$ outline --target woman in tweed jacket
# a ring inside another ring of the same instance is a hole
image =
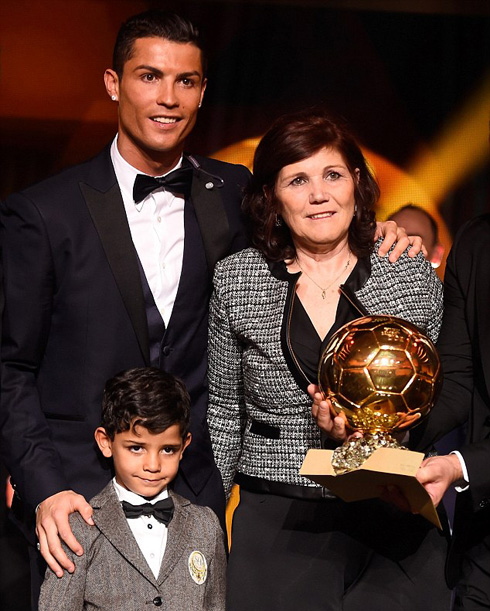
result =
[[[321,447],[321,433],[312,415],[307,386],[315,381],[318,360],[332,333],[345,323],[366,313],[391,314],[413,322],[436,341],[442,317],[442,286],[423,256],[411,258],[405,253],[395,265],[378,257],[374,243],[374,206],[380,192],[358,146],[347,130],[323,113],[300,113],[279,119],[259,143],[254,160],[254,177],[244,203],[251,220],[254,247],[225,259],[216,267],[210,313],[209,360],[210,400],[208,418],[215,457],[228,496],[234,481],[240,484],[240,503],[233,517],[232,545],[228,574],[227,610],[232,611],[383,609],[385,605],[392,611],[448,610],[450,597],[444,583],[445,538],[422,517],[405,514],[380,500],[346,504],[317,485],[300,477],[299,469],[308,449]]]

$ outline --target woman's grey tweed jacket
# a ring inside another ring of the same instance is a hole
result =
[[[266,260],[257,250],[250,248],[225,259],[216,266],[209,324],[209,372],[210,398],[208,420],[216,463],[221,473],[227,497],[230,492],[236,472],[268,480],[303,486],[317,486],[299,475],[299,470],[308,449],[320,447],[320,432],[311,415],[311,400],[296,382],[287,366],[280,339],[289,283],[273,276]],[[410,321],[426,332],[433,341],[437,340],[442,316],[442,285],[427,261],[420,255],[412,259],[405,253],[394,265],[372,253],[371,258],[371,276],[355,295],[370,314],[391,314]],[[280,428],[280,439],[270,439],[250,432],[251,419]]]

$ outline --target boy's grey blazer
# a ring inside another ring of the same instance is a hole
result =
[[[69,517],[74,534],[84,548],[84,554],[80,558],[65,549],[77,567],[73,575],[66,574],[60,580],[48,568],[41,592],[39,611],[75,611],[95,609],[102,611],[139,611],[156,607],[173,611],[225,611],[225,580],[226,560],[224,548],[224,537],[217,518],[210,508],[197,506],[171,491],[175,506],[174,516],[168,527],[168,539],[158,579],[154,577],[130,529],[111,481],[90,503],[94,509],[93,516],[96,526],[89,527],[76,512]],[[200,551],[207,561],[207,579],[201,586],[192,579],[188,564],[190,554],[194,551]]]

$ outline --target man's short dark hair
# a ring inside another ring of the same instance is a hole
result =
[[[107,381],[104,390],[102,405],[102,420],[101,424],[110,439],[114,439],[115,434],[142,426],[152,433],[158,434],[164,431],[174,424],[178,424],[183,438],[187,435],[190,415],[190,397],[183,383],[172,375],[156,368],[136,368],[123,371]]]
[[[189,43],[195,45],[201,52],[203,77],[206,73],[206,60],[201,36],[198,29],[188,20],[172,12],[164,10],[152,9],[129,18],[120,28],[116,40],[113,53],[113,69],[121,80],[123,72],[124,64],[132,57],[135,40],[142,38],[155,37],[178,43]]]

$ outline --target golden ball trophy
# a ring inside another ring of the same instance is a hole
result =
[[[351,438],[335,450],[310,450],[299,473],[328,488],[346,501],[380,496],[385,485],[399,485],[413,509],[438,524],[438,517],[427,493],[414,477],[424,457],[421,453],[411,452],[401,446],[394,436],[400,437],[427,416],[435,401],[442,382],[440,361],[433,343],[413,324],[392,316],[375,315],[357,319],[345,325],[333,335],[320,360],[318,375],[319,386],[325,397],[330,400],[333,416],[343,414],[350,429],[362,432],[361,438]]]

